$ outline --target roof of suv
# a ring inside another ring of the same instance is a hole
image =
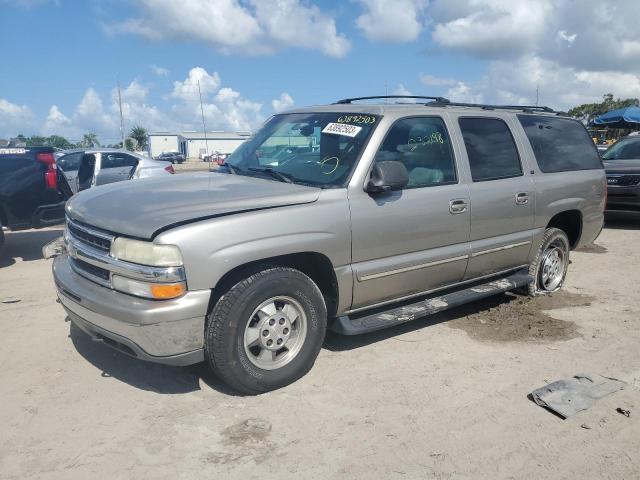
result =
[[[300,108],[291,110],[287,113],[326,112],[344,112],[373,114],[398,113],[404,113],[408,110],[436,109],[440,110],[463,111],[467,112],[471,110],[478,111],[501,111],[514,113],[559,116],[567,116],[565,112],[556,111],[548,107],[542,106],[476,104],[470,103],[454,102],[442,97],[396,96],[374,96],[370,97],[360,97],[343,99],[331,104]],[[385,103],[352,103],[364,100],[384,100]],[[395,103],[386,103],[393,100]]]

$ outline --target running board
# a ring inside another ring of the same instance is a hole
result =
[[[376,313],[337,317],[331,326],[331,330],[344,335],[356,335],[375,331],[401,324],[491,296],[526,286],[534,281],[532,276],[528,274],[527,269],[523,269],[506,277],[496,279],[486,283],[477,284],[468,288],[426,298],[417,302],[394,307],[385,310],[375,309]]]

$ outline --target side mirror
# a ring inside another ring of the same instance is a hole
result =
[[[407,170],[404,164],[398,161],[381,161],[375,163],[368,183],[365,190],[369,193],[379,193],[400,190],[408,184],[409,178]]]

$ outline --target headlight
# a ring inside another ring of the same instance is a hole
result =
[[[159,245],[149,242],[135,240],[119,237],[112,242],[110,254],[114,258],[138,264],[144,265],[162,267],[179,266],[183,265],[181,253],[178,247],[174,245]]]
[[[140,297],[161,300],[176,298],[182,295],[186,292],[186,286],[184,282],[172,283],[152,283],[135,280],[117,275],[112,275],[112,282],[113,286],[116,290]]]

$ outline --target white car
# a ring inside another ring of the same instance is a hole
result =
[[[133,152],[118,149],[95,148],[67,151],[56,160],[56,165],[64,174],[71,188],[74,193],[96,186],[126,180],[173,174],[175,173],[171,163],[152,159]]]

